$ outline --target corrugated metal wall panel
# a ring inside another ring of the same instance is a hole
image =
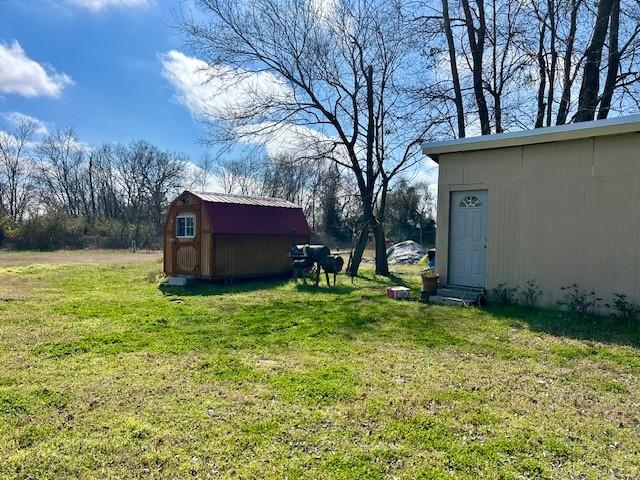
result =
[[[519,227],[520,209],[520,184],[496,184],[490,189],[488,201],[487,256],[487,282],[492,284],[504,282],[511,285],[518,284],[519,279],[518,256],[517,246],[520,233]]]

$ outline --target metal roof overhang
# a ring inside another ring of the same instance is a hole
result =
[[[438,163],[440,154],[502,148],[587,138],[636,132],[640,132],[640,114],[621,117],[561,125],[523,131],[511,132],[452,140],[427,143],[421,145],[422,152]]]

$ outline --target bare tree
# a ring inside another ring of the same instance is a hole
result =
[[[484,0],[476,0],[476,10],[472,10],[469,0],[461,0],[466,22],[469,49],[470,49],[472,60],[473,89],[477,106],[481,130],[483,135],[491,133],[488,109],[484,93],[483,64],[486,33],[486,16]]]
[[[537,112],[535,124],[535,128],[539,128],[544,125],[545,111],[546,110],[545,95],[547,76],[547,63],[545,51],[545,41],[547,26],[548,11],[543,16],[536,7],[536,15],[539,21],[538,49],[536,58],[538,63],[538,71],[539,81],[537,95]]]
[[[33,121],[23,120],[11,131],[0,131],[0,206],[14,226],[20,223],[24,217],[27,207],[35,194],[33,186],[33,173],[34,163],[31,143],[37,126]]]
[[[170,202],[180,191],[184,183],[184,173],[186,170],[187,160],[184,155],[160,151],[156,148],[151,148],[147,157],[147,161],[143,173],[143,187],[146,194],[148,211],[152,221],[156,228],[158,234],[162,229],[166,209]]]
[[[211,180],[215,177],[214,172],[216,165],[216,158],[208,151],[204,151],[196,162],[195,165],[197,172],[194,179],[194,184],[199,190],[206,191],[209,187]]]
[[[324,158],[350,171],[358,189],[362,218],[362,228],[355,248],[351,274],[357,273],[369,232],[373,232],[376,239],[376,271],[382,275],[388,272],[384,242],[384,205],[389,180],[416,161],[418,141],[424,131],[425,115],[416,116],[419,107],[404,98],[401,84],[406,77],[410,54],[404,2],[340,0],[326,4],[312,1],[257,0],[251,1],[198,0],[206,21],[187,20],[182,24],[192,47],[208,64],[206,72],[212,79],[237,82],[260,75],[270,75],[277,88],[268,91],[255,89],[248,94],[251,103],[223,112],[207,112],[204,117],[211,127],[209,139],[215,142],[233,142],[242,137],[256,139],[294,128],[297,135],[308,135],[310,148],[303,154],[308,158]],[[408,135],[413,135],[413,141],[406,141]],[[408,144],[413,150],[405,151]]]
[[[557,15],[557,8],[555,0],[547,0],[547,8],[549,23],[550,47],[550,59],[548,71],[549,83],[547,99],[546,126],[551,126],[552,118],[553,109],[557,67],[558,53],[556,45],[557,41],[557,25],[556,21]]]
[[[37,148],[39,160],[38,167],[38,176],[41,186],[40,193],[45,205],[49,207],[61,209],[71,216],[78,216],[85,212],[86,206],[83,189],[85,178],[83,167],[85,159],[85,146],[81,144],[74,130],[70,128],[57,130],[44,138]]]
[[[599,0],[598,2],[596,19],[592,37],[586,51],[585,60],[585,64],[579,98],[578,108],[573,120],[577,122],[590,120],[594,120],[597,105],[600,81],[600,67],[603,49],[607,35],[609,20],[614,4],[619,3],[619,0]]]
[[[465,116],[460,77],[458,72],[456,48],[454,39],[452,26],[449,11],[449,4],[448,0],[442,0],[442,10],[443,26],[447,42],[447,46],[451,68],[452,80],[454,92],[454,101],[456,109],[457,125],[457,130],[458,138],[463,138],[466,136],[465,129]]]
[[[520,47],[524,30],[523,21],[523,3],[515,2],[502,2],[498,0],[492,0],[490,14],[491,15],[489,24],[491,28],[487,29],[487,41],[491,48],[491,61],[484,74],[487,78],[484,83],[485,89],[492,98],[493,108],[493,120],[496,133],[501,133],[512,122],[510,110],[511,97],[512,91],[521,89],[523,73],[528,63],[527,53]]]
[[[600,104],[598,114],[599,119],[607,118],[609,111],[611,107],[611,103],[615,87],[618,77],[618,72],[620,65],[619,35],[620,15],[620,2],[617,0],[613,2],[610,17],[609,36],[608,47],[609,47],[607,72],[606,79],[602,95],[600,100]]]
[[[569,112],[571,97],[571,91],[575,77],[579,69],[580,62],[574,66],[574,47],[576,38],[578,17],[580,8],[583,4],[583,0],[570,0],[569,17],[569,26],[568,33],[564,41],[565,47],[564,52],[562,90],[556,118],[556,124],[560,125],[565,123]]]

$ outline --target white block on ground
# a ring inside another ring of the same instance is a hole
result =
[[[168,284],[171,286],[186,286],[188,279],[186,276],[170,276],[168,279]]]

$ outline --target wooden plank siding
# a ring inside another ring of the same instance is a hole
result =
[[[200,216],[201,235],[200,240],[200,276],[204,278],[212,278],[213,274],[213,260],[212,256],[213,244],[213,236],[208,216],[204,208],[202,208]]]
[[[292,270],[292,264],[290,256],[291,237],[283,235],[214,235],[213,247],[214,251],[214,278],[265,276],[286,274]],[[308,237],[298,237],[298,243],[308,243]]]

